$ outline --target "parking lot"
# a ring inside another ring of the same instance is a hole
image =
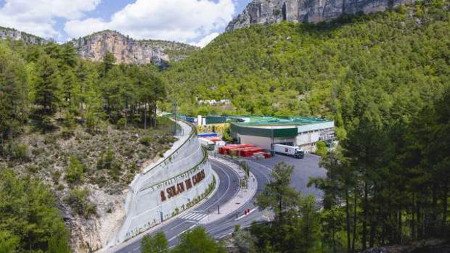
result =
[[[293,187],[303,194],[307,195],[311,194],[315,196],[317,200],[321,200],[323,196],[323,192],[313,186],[311,187],[307,187],[308,182],[309,178],[316,177],[325,177],[327,171],[319,166],[320,157],[312,154],[305,154],[305,157],[302,159],[297,159],[292,157],[280,155],[275,155],[274,157],[267,159],[263,159],[257,160],[253,159],[249,159],[249,164],[252,168],[264,170],[270,173],[269,169],[270,171],[277,163],[284,162],[295,167],[294,168],[291,184]]]

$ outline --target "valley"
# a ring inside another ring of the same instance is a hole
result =
[[[59,37],[49,32],[48,38],[23,32],[1,20],[13,1],[8,0],[0,12],[0,252],[121,252],[210,253],[394,252],[445,252],[449,249],[450,216],[448,211],[450,172],[450,61],[450,4],[448,0],[412,1],[339,1],[255,0],[246,2],[234,16],[214,21],[212,30],[181,30],[196,23],[200,12],[191,7],[190,18],[178,27],[172,26],[173,32],[190,39],[166,40],[145,36],[142,20],[151,19],[132,8],[139,0],[124,4],[124,9],[107,18],[87,18],[95,12],[72,13],[66,19],[101,24],[102,30],[72,39],[59,18],[51,20],[65,32]],[[152,32],[183,18],[182,6],[172,13],[162,13]],[[141,17],[141,33],[123,32],[125,27]],[[114,20],[130,10],[137,12],[131,19],[117,25]],[[198,0],[201,6],[233,4],[237,2]],[[199,42],[210,35],[215,38],[207,44]],[[146,8],[158,6],[147,3]]]

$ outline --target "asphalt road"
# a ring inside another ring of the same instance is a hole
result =
[[[199,225],[199,221],[210,213],[217,211],[217,207],[229,201],[239,191],[239,178],[236,172],[229,168],[225,165],[211,161],[212,167],[217,174],[220,180],[218,188],[214,195],[197,207],[182,214],[178,217],[168,223],[152,233],[163,231],[168,239],[170,246],[174,246],[178,242],[179,237],[182,233]],[[119,249],[115,250],[115,252],[123,253],[140,252],[140,246],[141,240],[137,240]],[[218,221],[207,225],[208,232],[213,230],[220,234],[221,230],[226,228],[222,226],[209,226],[227,220],[228,216]]]
[[[170,246],[174,246],[178,243],[180,235],[184,232],[198,226],[203,226],[212,237],[219,239],[233,232],[235,225],[239,224],[242,227],[248,227],[252,222],[266,219],[263,212],[256,207],[253,203],[254,199],[245,204],[237,210],[221,219],[205,225],[199,224],[199,220],[207,216],[209,213],[217,211],[217,207],[229,201],[239,191],[239,179],[237,174],[229,167],[221,163],[210,160],[213,169],[218,175],[220,179],[219,187],[213,196],[199,206],[182,214],[181,215],[152,233],[163,231],[168,239]],[[325,176],[326,171],[319,167],[319,157],[311,154],[306,154],[304,159],[297,159],[290,157],[278,155],[270,159],[260,160],[249,159],[248,162],[251,171],[258,182],[258,186],[256,196],[263,190],[266,184],[270,181],[270,177],[273,167],[281,161],[294,166],[294,170],[291,185],[303,194],[311,194],[320,200],[323,194],[321,191],[313,187],[306,187],[310,177],[321,177]],[[114,252],[125,253],[140,252],[140,245],[141,241],[140,239]],[[249,214],[244,216],[243,214],[247,208],[253,211]]]
[[[323,192],[315,187],[307,187],[308,182],[310,178],[317,177],[326,177],[326,169],[319,167],[320,157],[312,154],[305,154],[305,157],[302,159],[297,159],[292,157],[280,155],[276,154],[273,158],[269,159],[256,160],[254,159],[248,159],[250,167],[254,169],[263,169],[267,170],[268,168],[272,169],[275,165],[281,162],[285,162],[286,164],[293,165],[294,167],[293,173],[291,181],[291,186],[304,195],[314,195],[318,201],[323,198]]]

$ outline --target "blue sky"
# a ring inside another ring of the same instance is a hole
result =
[[[201,46],[205,45],[223,31],[230,20],[243,10],[250,0],[0,0],[0,26],[10,27],[46,38],[51,38],[61,42],[87,35],[94,32],[106,29],[116,30],[137,39],[160,39],[184,42]]]

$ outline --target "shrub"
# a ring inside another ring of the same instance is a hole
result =
[[[76,183],[81,181],[83,177],[83,175],[85,171],[85,167],[80,160],[73,156],[70,156],[69,161],[69,162],[66,174],[66,178],[67,182],[72,183]]]
[[[112,164],[114,161],[115,160],[113,151],[110,149],[106,150],[108,151],[102,152],[102,153],[97,163],[97,169],[101,170],[102,169],[111,169],[112,165]]]
[[[161,144],[169,144],[174,142],[178,139],[174,137],[169,135],[165,135],[158,138],[158,143]]]
[[[126,118],[122,118],[118,120],[116,124],[117,128],[120,129],[125,129],[127,124],[127,120]]]
[[[73,113],[67,112],[65,115],[63,123],[63,126],[67,128],[74,128],[76,125],[76,121],[75,117]]]
[[[153,137],[149,136],[145,136],[143,137],[138,141],[142,144],[146,146],[150,146],[153,141],[154,143],[154,141]]]
[[[61,137],[65,140],[67,140],[73,137],[74,135],[74,131],[72,129],[68,128],[63,128],[60,135],[61,135]]]
[[[85,121],[85,126],[88,132],[92,134],[96,132],[98,129],[99,123],[100,125],[98,117],[96,117],[94,113],[87,113]]]
[[[324,141],[318,141],[316,144],[316,151],[315,153],[320,156],[323,157],[327,154],[328,151],[326,142]]]
[[[59,184],[59,180],[61,176],[61,172],[59,171],[55,171],[51,174],[52,176],[52,181],[53,181],[55,185],[58,185]]]
[[[106,185],[107,181],[107,179],[103,176],[99,176],[94,178],[96,184],[101,188],[102,188]]]
[[[37,122],[37,127],[44,133],[46,133],[55,130],[55,126],[53,120],[50,116],[45,115],[41,117],[40,117]]]
[[[68,197],[65,198],[65,202],[71,207],[74,212],[86,218],[90,217],[92,215],[96,214],[96,206],[89,201],[88,199],[89,191],[86,189],[74,188],[76,189],[71,190],[68,196]]]
[[[105,169],[109,171],[109,175],[114,179],[112,180],[118,181],[121,173],[121,163],[115,158],[114,153],[111,149],[106,150],[108,151],[102,153],[97,163],[97,169],[102,170],[100,169]]]
[[[29,154],[28,150],[28,146],[25,144],[18,143],[14,142],[11,142],[9,143],[3,147],[3,153],[7,156],[14,160],[25,161],[28,159],[28,154]]]
[[[29,172],[35,174],[33,173],[37,173],[39,171],[39,167],[35,165],[30,165],[26,167]]]

